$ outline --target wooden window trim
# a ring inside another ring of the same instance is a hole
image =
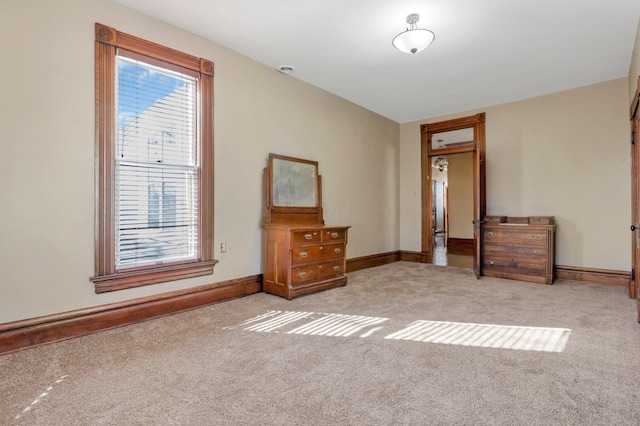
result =
[[[95,67],[96,159],[95,246],[95,275],[89,279],[94,283],[96,293],[105,292],[212,274],[217,260],[213,259],[213,222],[214,204],[213,193],[214,161],[213,119],[214,65],[211,61],[183,53],[164,46],[120,32],[113,28],[95,23]],[[149,57],[174,64],[199,73],[200,121],[200,144],[198,152],[200,156],[198,209],[199,213],[198,227],[199,231],[198,260],[167,263],[160,265],[132,268],[116,271],[115,262],[115,193],[115,139],[117,135],[115,123],[115,72],[116,54],[119,47]]]

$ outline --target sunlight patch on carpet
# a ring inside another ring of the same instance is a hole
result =
[[[312,317],[313,313],[309,312],[281,311],[268,311],[267,313],[248,320],[238,326],[239,327],[249,331],[264,332],[271,332],[287,326],[296,322],[302,319],[308,319]]]
[[[245,330],[259,332],[270,332],[292,334],[348,337],[388,320],[388,318],[373,317],[352,315],[287,311],[269,311],[264,314],[250,319],[237,326]],[[361,337],[366,337],[381,328],[377,327],[366,331]]]
[[[69,375],[64,375],[60,377],[51,385],[35,399],[28,406],[23,409],[21,413],[15,416],[14,420],[19,420],[23,416],[34,408],[38,404],[42,402],[42,400],[48,396],[54,388],[57,385],[63,382]]]
[[[388,318],[371,317],[337,314],[320,314],[325,316],[308,323],[300,326],[295,329],[288,332],[290,334],[318,335],[329,336],[350,336],[361,331],[365,328],[376,325],[388,320]]]
[[[465,323],[417,320],[403,329],[389,335],[384,339],[403,340],[456,345],[518,350],[554,352],[560,352],[564,350],[571,333],[571,329],[559,328],[531,327]]]

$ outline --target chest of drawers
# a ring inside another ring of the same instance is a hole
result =
[[[264,248],[263,287],[264,291],[284,297],[290,300],[294,297],[334,287],[346,285],[347,279],[345,273],[346,259],[347,232],[349,227],[343,226],[310,226],[266,225],[264,229]]]
[[[553,284],[554,273],[555,227],[553,223],[553,217],[535,217],[531,218],[505,218],[501,224],[490,220],[485,222],[482,233],[483,255],[482,267],[483,275],[504,278],[548,284]]]

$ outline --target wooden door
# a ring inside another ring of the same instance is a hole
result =
[[[629,297],[637,299],[638,321],[640,323],[640,286],[638,276],[640,264],[640,160],[640,135],[638,134],[640,130],[640,77],[637,90],[630,108],[631,134],[631,184],[632,192],[631,196],[632,200],[631,205],[632,206],[631,217],[632,222],[631,227],[632,268],[631,279],[629,285]]]
[[[433,194],[432,196],[433,187],[430,183],[432,180],[431,158],[429,154],[428,142],[425,146],[425,135],[423,132],[422,139],[422,167],[421,192],[422,196],[421,203],[422,216],[421,231],[422,235],[420,259],[421,263],[432,263],[433,259],[433,223],[432,206]],[[421,129],[425,128],[422,125]]]
[[[478,280],[482,272],[481,268],[482,264],[482,227],[483,219],[486,215],[486,174],[485,151],[485,131],[484,126],[475,126],[474,131],[474,138],[476,146],[474,153],[474,254],[474,272]],[[482,117],[484,125],[484,114]]]
[[[631,234],[632,262],[632,268],[631,279],[629,285],[629,297],[634,298],[639,297],[638,286],[638,280],[636,276],[638,272],[640,264],[640,228],[640,219],[639,215],[640,211],[640,194],[638,194],[639,184],[638,168],[640,151],[638,147],[637,139],[638,119],[634,117],[631,121],[631,138],[632,142],[631,146],[632,180],[631,184],[632,190]],[[640,310],[638,320],[640,321]]]

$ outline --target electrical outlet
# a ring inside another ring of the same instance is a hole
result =
[[[227,244],[228,243],[224,242],[222,244],[221,242],[220,248],[220,252],[222,253],[226,253],[227,251]]]

